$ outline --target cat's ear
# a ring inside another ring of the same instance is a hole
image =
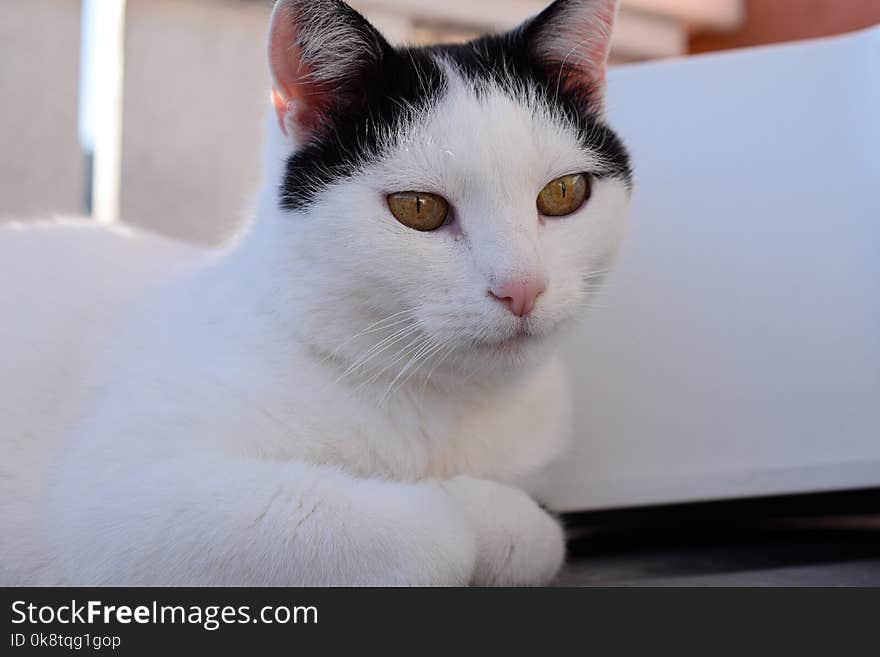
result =
[[[365,71],[379,63],[390,47],[381,35],[367,20],[341,0],[278,0],[272,14],[269,38],[269,60],[273,86],[272,101],[282,131],[286,135],[293,133],[299,143],[304,143],[327,124],[334,112],[344,108],[349,103],[356,103],[362,96]]]
[[[578,93],[587,99],[591,109],[601,112],[604,105],[605,77],[610,46],[611,35],[618,10],[618,0],[556,0],[553,4],[521,27],[521,33],[535,56],[545,65],[548,72],[564,89]]]

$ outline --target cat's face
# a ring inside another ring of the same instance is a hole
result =
[[[363,374],[424,378],[431,369],[499,372],[534,361],[552,336],[581,313],[615,253],[622,233],[630,189],[630,168],[624,147],[601,118],[605,57],[616,3],[605,0],[562,0],[515,32],[466,45],[394,51],[363,19],[337,0],[287,0],[276,6],[270,51],[276,87],[273,94],[280,127],[292,144],[279,190],[281,234],[298,264],[297,305],[305,310],[300,329],[315,346]]]

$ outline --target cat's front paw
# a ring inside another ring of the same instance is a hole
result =
[[[376,486],[371,482],[363,483],[372,490],[360,500],[367,512],[361,519],[366,523],[361,527],[348,527],[354,535],[360,536],[362,558],[357,570],[359,574],[354,583],[370,586],[466,586],[473,578],[477,552],[476,534],[467,516],[439,482],[431,481],[414,485]]]
[[[490,481],[459,476],[444,483],[444,487],[460,506],[476,532],[477,544],[477,557],[472,584],[479,586],[534,586],[548,584],[559,571],[564,559],[565,547],[562,529],[558,521],[539,507],[532,498],[520,489]]]

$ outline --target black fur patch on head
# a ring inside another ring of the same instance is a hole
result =
[[[333,108],[326,128],[288,159],[280,188],[280,204],[283,209],[298,210],[308,207],[327,186],[356,174],[364,163],[382,157],[382,135],[394,130],[411,116],[411,109],[424,109],[441,97],[446,87],[446,75],[436,60],[438,56],[450,62],[476,89],[499,88],[515,97],[518,91],[528,88],[536,90],[542,100],[568,122],[584,148],[596,153],[604,164],[603,170],[594,172],[599,177],[614,176],[631,185],[632,175],[629,156],[621,140],[591,108],[594,91],[587,85],[574,89],[559,84],[560,66],[538,59],[529,43],[540,16],[522,28],[502,35],[485,36],[467,44],[395,49],[381,39],[381,57],[360,62],[348,91]],[[361,18],[352,10],[352,21]],[[365,21],[352,29],[364,29]]]
[[[394,50],[388,45],[379,61],[365,63],[359,74],[356,97],[337,104],[332,110],[328,127],[313,140],[291,156],[287,163],[280,190],[281,207],[290,210],[302,209],[310,204],[325,186],[356,174],[363,163],[381,156],[382,135],[397,128],[414,110],[424,109],[431,102],[440,96],[445,86],[445,78],[438,64],[424,49]]]

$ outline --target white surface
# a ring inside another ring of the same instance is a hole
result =
[[[571,345],[578,410],[577,444],[572,454],[552,473],[544,496],[555,509],[571,510],[880,485],[880,27],[848,37],[615,69],[609,79],[609,117],[632,149],[637,181],[631,238],[599,304]]]

